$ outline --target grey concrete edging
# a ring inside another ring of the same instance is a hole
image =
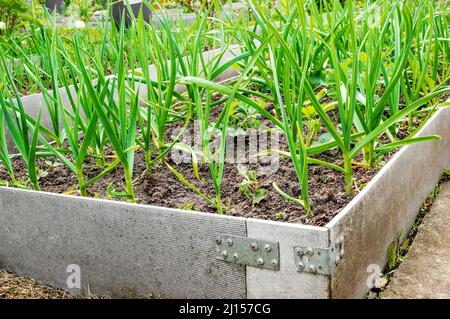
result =
[[[216,260],[213,234],[220,232],[242,236],[246,235],[245,219],[219,218],[213,215],[148,206],[138,205],[13,189],[0,188],[0,265],[20,274],[40,280],[48,284],[66,289],[75,294],[79,292],[75,278],[72,283],[69,271],[79,271],[82,290],[91,292],[101,296],[130,297],[211,298],[215,297],[246,298],[245,267]]]
[[[388,247],[402,231],[403,237],[407,235],[416,218],[422,204],[441,177],[444,169],[450,167],[450,108],[443,108],[438,111],[421,130],[420,135],[441,135],[441,140],[412,145],[402,148],[382,169],[362,191],[355,197],[351,203],[326,225],[330,232],[331,242],[343,234],[345,241],[345,255],[341,263],[331,277],[331,298],[356,298],[363,297],[368,290],[367,279],[373,270],[378,268],[382,271],[387,261],[387,251]]]

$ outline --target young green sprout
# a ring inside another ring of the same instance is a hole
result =
[[[248,199],[252,201],[252,205],[253,207],[258,204],[266,197],[267,197],[268,193],[267,189],[261,187],[257,180],[257,176],[256,171],[252,170],[247,170],[244,166],[238,165],[239,174],[245,178],[241,183],[239,187],[240,192]]]

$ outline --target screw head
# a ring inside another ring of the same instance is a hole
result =
[[[228,252],[225,250],[223,250],[222,252],[222,256],[225,260],[228,256]]]
[[[259,257],[256,262],[258,266],[259,265],[260,266],[264,265],[264,259],[261,257]]]
[[[276,267],[277,265],[278,267],[278,260],[277,259],[273,259],[271,260],[272,266]]]
[[[256,242],[254,242],[250,244],[250,247],[252,251],[256,251],[258,250],[258,246]]]
[[[338,265],[341,260],[341,257],[340,256],[336,256],[335,261],[335,265]]]
[[[310,271],[308,272],[315,273],[316,271],[316,267],[315,266],[311,264],[312,265],[310,265],[308,270]]]
[[[303,250],[301,248],[297,248],[296,252],[298,256],[302,256],[303,254]]]
[[[217,237],[216,240],[215,239],[217,245],[220,245],[222,242],[222,238],[221,237]]]
[[[300,261],[300,263],[299,261],[297,265],[297,269],[298,271],[302,271],[306,268],[305,267],[304,263]]]
[[[229,238],[227,241],[228,246],[232,246],[233,245],[233,241],[232,238]]]
[[[266,244],[264,248],[264,249],[266,253],[270,253],[272,250],[271,246],[268,244]]]
[[[312,256],[314,253],[314,252],[313,248],[309,247],[308,247],[306,251],[306,253],[308,256]]]
[[[237,253],[234,253],[233,256],[233,260],[236,261],[240,258],[239,257]]]

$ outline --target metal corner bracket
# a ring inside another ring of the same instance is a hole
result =
[[[279,251],[279,242],[273,242],[232,235],[218,234],[215,240],[217,256],[216,257],[217,259],[232,263],[249,266],[272,270],[279,270],[280,266]]]
[[[315,273],[329,275],[333,273],[336,267],[341,261],[344,254],[344,238],[341,234],[328,248],[315,248],[307,246],[294,246],[294,256],[296,268],[298,272]]]

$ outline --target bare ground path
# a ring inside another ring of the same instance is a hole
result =
[[[446,182],[441,185],[442,189],[435,201],[430,211],[425,217],[409,250],[404,261],[399,266],[387,288],[381,295],[382,298],[450,298],[450,182]]]

